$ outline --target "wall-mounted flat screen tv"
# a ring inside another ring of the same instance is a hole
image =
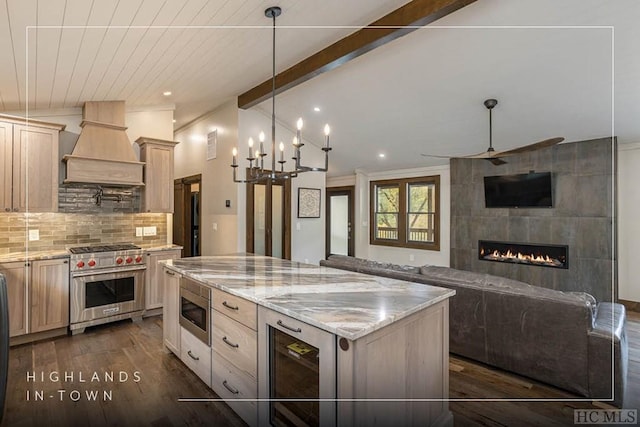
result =
[[[540,173],[534,173],[494,176],[484,177],[485,207],[489,208],[513,208],[536,207],[553,207],[552,188],[552,177],[550,172],[542,172]]]

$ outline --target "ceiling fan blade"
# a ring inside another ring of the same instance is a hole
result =
[[[498,152],[501,157],[513,155],[533,151],[544,148],[552,146],[564,141],[564,137],[556,137],[544,140],[534,143],[520,147],[509,150]]]
[[[493,164],[497,166],[508,163],[500,158],[502,153],[497,151],[484,151],[486,152],[475,154],[476,155],[465,156],[464,158],[480,159],[484,159],[489,161]]]
[[[421,153],[420,155],[424,157],[439,158],[447,159],[456,158],[456,156],[437,155],[428,154]]]
[[[485,151],[483,152],[471,155],[464,156],[460,156],[463,158],[482,159],[489,159],[498,157],[501,153],[502,152],[494,151]]]
[[[506,164],[507,162],[498,157],[493,157],[489,158],[485,158],[485,160],[487,160],[493,164],[493,165],[498,166],[503,165],[501,164]]]

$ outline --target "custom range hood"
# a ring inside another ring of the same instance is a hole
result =
[[[66,177],[63,183],[86,183],[115,186],[143,186],[143,169],[144,163],[138,160],[126,133],[125,120],[125,101],[102,101],[100,102],[86,102],[83,107],[83,121],[80,125],[82,129],[76,144],[71,154],[63,156],[63,161],[66,162]]]

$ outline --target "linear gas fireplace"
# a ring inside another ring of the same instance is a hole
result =
[[[480,260],[531,265],[555,268],[568,269],[568,246],[564,245],[544,245],[489,241],[480,240],[478,244],[478,252]]]

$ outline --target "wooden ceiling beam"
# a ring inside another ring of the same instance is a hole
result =
[[[310,56],[284,71],[276,75],[276,94],[283,92],[314,77],[337,67],[365,53],[411,32],[417,29],[416,27],[427,25],[477,0],[413,0],[408,3],[368,25]],[[246,109],[258,104],[271,96],[272,88],[272,80],[270,79],[238,96],[238,108]]]

